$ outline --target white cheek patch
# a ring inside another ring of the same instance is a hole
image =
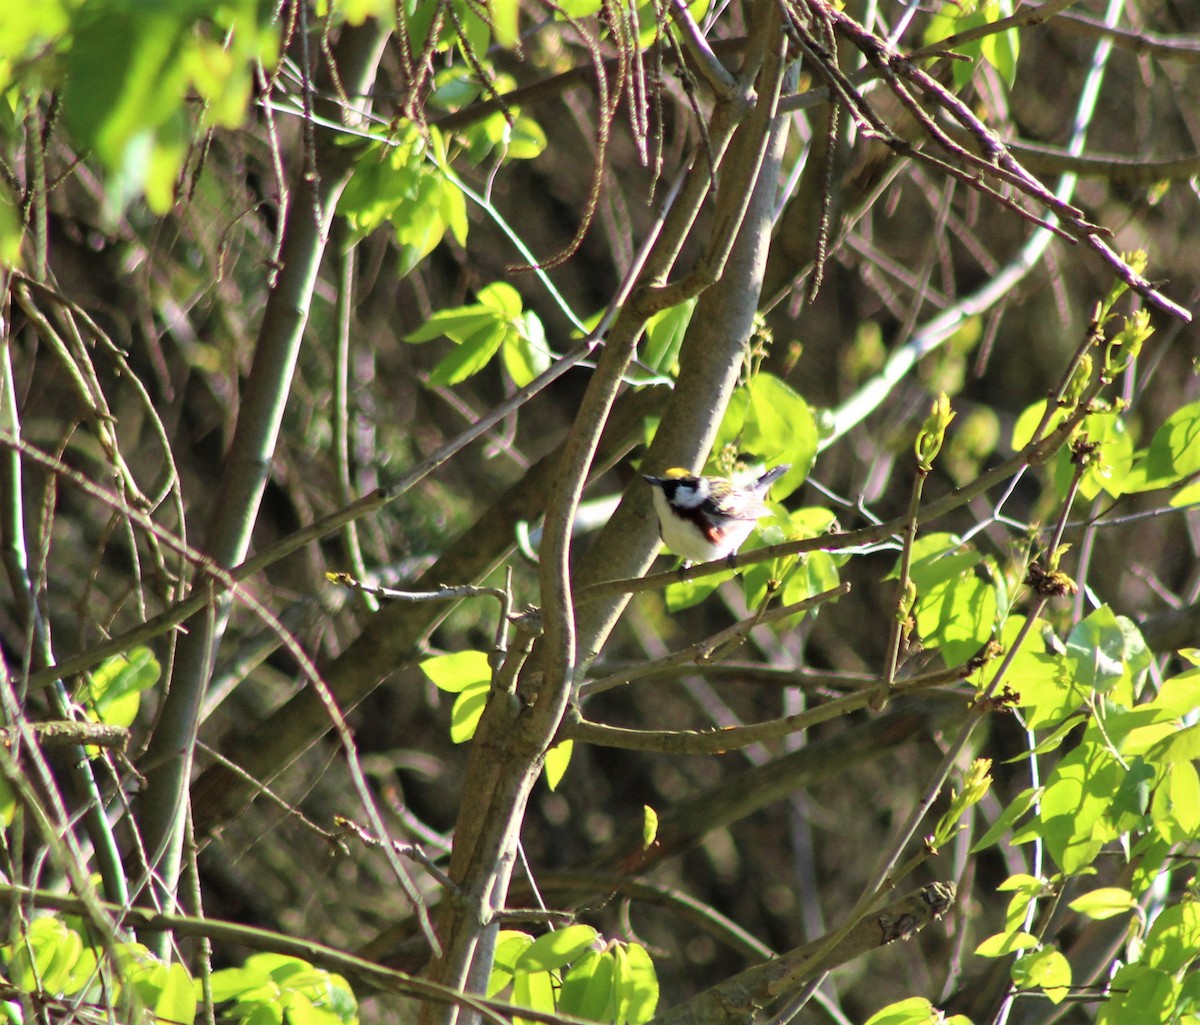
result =
[[[696,484],[682,483],[677,486],[674,495],[674,501],[679,507],[689,509],[695,508],[701,505],[708,499],[710,489],[707,481],[702,479]]]

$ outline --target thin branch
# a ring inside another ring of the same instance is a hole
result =
[[[762,741],[788,736],[869,706],[885,694],[894,697],[905,696],[945,684],[949,680],[940,673],[898,681],[890,690],[884,685],[849,694],[791,715],[745,726],[717,730],[695,731],[636,730],[609,726],[586,720],[577,712],[564,725],[557,740],[571,739],[603,747],[677,754],[724,754]],[[986,662],[986,654],[950,671],[963,679],[975,672]]]
[[[24,725],[43,747],[63,747],[89,745],[110,748],[123,752],[127,746],[130,734],[129,728],[83,720],[52,720],[28,723]],[[0,727],[0,746],[13,747],[21,733],[22,727]]]
[[[708,638],[670,655],[644,663],[636,667],[585,683],[579,689],[579,698],[583,698],[678,667],[710,664],[717,660],[718,652],[732,642],[740,642],[758,625],[782,620],[839,599],[850,592],[850,584],[843,582],[836,587],[795,603],[759,612],[714,634]]]
[[[689,55],[706,81],[720,99],[728,100],[734,97],[737,86],[737,80],[720,61],[703,35],[683,0],[669,0],[673,20],[678,27]]]

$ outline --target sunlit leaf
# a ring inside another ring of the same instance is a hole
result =
[[[438,689],[453,693],[459,693],[470,685],[490,682],[492,671],[486,652],[474,650],[465,650],[459,652],[427,658],[420,663],[421,670]]]
[[[554,970],[572,962],[595,943],[598,937],[596,930],[589,926],[576,924],[547,933],[533,942],[514,962],[514,968],[519,972],[538,972]]]
[[[1014,963],[1011,972],[1014,984],[1021,989],[1041,989],[1053,1004],[1060,1004],[1069,993],[1072,980],[1071,965],[1060,951],[1048,947],[1019,957]]]
[[[984,957],[1000,957],[1038,945],[1039,941],[1036,937],[1026,932],[1018,931],[996,934],[986,939],[976,947],[975,954]]]
[[[1068,907],[1077,912],[1095,920],[1103,920],[1128,912],[1138,905],[1129,890],[1117,887],[1106,887],[1090,891],[1069,902]]]
[[[454,743],[462,743],[472,738],[486,705],[490,689],[490,683],[478,683],[467,686],[457,697],[452,709],[450,735]]]
[[[570,763],[573,750],[573,740],[565,740],[550,748],[546,753],[544,767],[547,785],[552,791],[557,789]]]
[[[614,958],[610,952],[592,950],[585,953],[570,969],[564,978],[559,998],[558,1009],[560,1013],[598,1022],[612,1022],[616,1012],[616,995],[614,991]]]

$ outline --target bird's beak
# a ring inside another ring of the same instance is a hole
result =
[[[650,475],[642,475],[643,479],[652,484],[653,485],[660,485],[663,480],[662,478]]]

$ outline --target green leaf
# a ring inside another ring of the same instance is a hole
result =
[[[9,86],[15,82],[25,82],[32,85],[39,77],[37,64],[34,59],[40,54],[47,56],[57,55],[69,30],[69,13],[76,5],[58,0],[31,0],[31,2],[10,5],[0,23],[0,94],[9,92]]]
[[[564,775],[570,762],[573,751],[573,740],[565,740],[547,750],[545,758],[544,769],[547,784],[550,790],[556,790]]]
[[[520,388],[528,384],[550,368],[551,356],[542,323],[533,311],[526,311],[517,318],[517,330],[508,332],[505,337],[502,348],[502,356],[506,370],[515,385]]]
[[[412,344],[418,344],[445,337],[459,344],[483,330],[489,329],[496,325],[497,320],[494,312],[479,304],[440,311],[432,315],[422,326],[404,337],[405,341]]]
[[[501,316],[510,320],[522,313],[522,301],[520,295],[515,288],[504,282],[495,282],[481,288],[477,294],[480,305],[494,311]]]
[[[540,972],[558,969],[571,962],[593,946],[599,935],[593,927],[577,924],[545,934],[533,942],[513,964],[517,972]]]
[[[975,655],[994,633],[997,613],[996,587],[990,582],[996,574],[994,570],[981,576],[974,570],[984,561],[982,555],[968,548],[963,550],[957,537],[939,532],[920,539],[913,545],[910,575],[917,589],[917,631],[925,646],[940,649],[947,666],[959,665]],[[890,577],[898,577],[897,564]]]
[[[548,971],[534,971],[520,970],[514,975],[513,988],[513,1003],[546,1014],[553,1014],[555,1010],[555,993],[553,976]],[[514,1025],[528,1021],[514,1017]]]
[[[450,735],[453,743],[462,743],[472,738],[477,727],[487,702],[490,690],[490,682],[481,682],[469,685],[460,692],[452,709]]]
[[[342,1018],[332,1010],[321,1005],[305,992],[293,990],[287,994],[285,1008],[285,1020],[292,1025],[341,1025]]]
[[[245,966],[225,969],[213,972],[211,978],[212,993],[214,1002],[221,1002],[232,999],[263,984],[270,976],[263,970],[258,970]]]
[[[1146,1023],[1164,1023],[1172,1021],[1172,1014],[1176,1001],[1179,985],[1167,972],[1138,964],[1122,966],[1113,976],[1109,985],[1109,998],[1100,1006],[1096,1019],[1097,1025],[1142,1025]]]
[[[1164,740],[1154,745],[1149,753],[1152,760],[1168,764],[1190,761],[1200,757],[1200,723],[1176,731],[1168,727],[1165,731],[1168,735]]]
[[[676,613],[701,603],[719,587],[721,583],[732,578],[733,573],[722,573],[694,580],[673,582],[665,588],[664,596],[668,612]]]
[[[1069,903],[1068,908],[1095,920],[1104,920],[1128,912],[1137,906],[1137,902],[1128,890],[1116,887],[1106,887],[1089,891]]]
[[[447,386],[459,383],[483,369],[499,350],[510,330],[504,323],[494,323],[467,338],[454,350],[436,365],[430,375],[429,386]]]
[[[1167,907],[1155,920],[1146,937],[1142,960],[1145,965],[1173,974],[1182,970],[1192,964],[1200,954],[1200,905],[1192,900]]]
[[[533,938],[528,934],[518,931],[502,930],[497,938],[492,971],[488,985],[487,996],[492,997],[506,988],[512,981],[515,969],[515,963],[521,955],[533,942]]]
[[[339,199],[338,213],[346,219],[359,237],[365,236],[386,222],[399,204],[415,196],[424,161],[424,143],[412,127],[402,127],[395,146],[373,143],[365,147],[355,163],[353,172]]]
[[[1025,409],[1018,417],[1014,425],[1011,438],[1011,446],[1015,452],[1019,452],[1034,439],[1034,430],[1041,421],[1047,407],[1047,400],[1040,400]],[[1067,415],[1066,411],[1056,410],[1047,426],[1038,437],[1043,438],[1066,419]]]
[[[185,32],[191,28],[188,5],[147,5],[140,8],[120,0],[95,0],[76,11],[63,107],[69,129],[82,148],[92,149],[109,169],[123,163],[129,143],[161,124],[183,101],[188,79],[181,58]]]
[[[653,962],[644,947],[636,943],[618,946],[616,961],[618,976],[614,986],[618,1004],[616,1025],[641,1025],[653,1018],[659,1000],[659,985]]]
[[[1037,946],[1040,942],[1037,937],[1020,930],[992,935],[979,944],[975,950],[975,955],[992,958],[1004,956],[1025,949]]]
[[[196,999],[194,986],[190,975],[184,966],[176,961],[168,967],[165,982],[154,1007],[154,1013],[159,1022],[169,1022],[173,1025],[192,1025],[195,1019],[196,1009]]]
[[[647,321],[641,355],[642,361],[648,368],[656,373],[674,376],[677,372],[678,353],[697,301],[692,299],[653,314]]]
[[[1053,1004],[1059,1004],[1069,993],[1072,980],[1071,965],[1061,952],[1051,947],[1020,956],[1012,966],[1011,974],[1014,984],[1021,989],[1041,989]]]
[[[519,42],[518,25],[518,0],[489,0],[488,7],[496,43],[499,47],[507,49],[513,48]]]
[[[713,448],[716,452],[728,446],[754,456],[765,464],[788,463],[792,468],[772,486],[771,496],[777,501],[787,496],[805,480],[815,460],[819,438],[813,413],[806,401],[786,383],[768,373],[761,372],[745,387],[735,391],[720,425]]]
[[[452,693],[459,693],[471,685],[490,682],[492,673],[487,654],[481,651],[466,650],[451,654],[431,657],[422,661],[419,666],[428,679],[440,690]]]
[[[1134,457],[1133,441],[1122,416],[1113,411],[1089,414],[1082,423],[1082,430],[1089,444],[1098,446],[1089,458],[1088,466],[1081,478],[1079,494],[1089,501],[1103,491],[1116,499],[1126,492],[1125,480],[1132,468]],[[1064,449],[1055,459],[1053,465],[1054,480],[1059,493],[1065,495],[1076,472],[1068,451]]]
[[[260,28],[258,4],[240,0],[219,7],[199,0],[148,4],[130,0],[92,0],[75,8],[64,98],[64,119],[79,148],[93,151],[105,168],[106,215],[114,216],[145,188],[152,209],[163,213],[173,201],[173,185],[186,152],[185,99],[190,87],[204,100],[203,121],[228,126],[241,122],[249,101],[254,61],[264,59],[269,63],[276,47],[275,29]]]
[[[591,950],[584,954],[569,970],[563,980],[557,1010],[562,1014],[599,1022],[611,1022],[615,1018],[617,1003],[614,988],[614,956],[609,952]]]
[[[510,159],[532,160],[544,153],[548,143],[546,135],[539,122],[525,115],[519,115],[511,128],[504,122],[504,140],[507,144],[505,155]]]
[[[942,5],[931,19],[923,38],[926,45],[932,45],[955,34],[994,23],[1001,17],[1011,14],[1011,5],[1007,3],[987,2],[982,4]],[[985,60],[992,65],[1011,90],[1015,82],[1016,63],[1019,52],[1019,33],[1015,27],[956,46],[955,52],[967,57]],[[955,89],[961,92],[970,82],[976,65],[970,61],[953,61],[952,68]]]
[[[1129,489],[1140,491],[1172,486],[1200,470],[1200,401],[1178,408],[1155,433],[1143,458],[1138,462],[1136,479],[1131,479]]]
[[[1089,866],[1105,843],[1117,836],[1107,817],[1112,810],[1113,798],[1120,788],[1125,772],[1103,745],[1085,742],[1065,756],[1050,776],[1042,799],[1041,816],[1035,825],[1035,831],[1045,839],[1047,849],[1065,874],[1074,874]]]
[[[992,825],[971,849],[970,853],[977,853],[995,844],[1009,830],[1011,826],[1027,812],[1039,798],[1042,792],[1041,788],[1029,788],[1019,793]]]
[[[140,703],[140,693],[156,685],[161,673],[161,667],[149,647],[136,647],[127,654],[115,655],[105,661],[92,672],[88,680],[89,709],[98,722],[125,727],[131,726],[135,720]]]
[[[1200,832],[1200,778],[1192,761],[1188,760],[1166,766],[1161,779],[1155,788],[1150,809],[1150,813],[1155,832],[1164,839],[1172,843],[1186,844],[1194,840]]]
[[[917,997],[913,997],[886,1006],[869,1018],[864,1025],[936,1025],[941,1015],[928,999]]]
[[[995,69],[1010,90],[1015,86],[1017,63],[1020,51],[1020,35],[1015,27],[991,35],[980,41],[982,55]]]
[[[246,1005],[243,1011],[239,1014],[239,1005],[235,1005],[233,1013],[241,1018],[242,1025],[282,1025],[284,1009],[283,1000],[263,1000]]]
[[[1133,703],[1133,689],[1140,685],[1151,663],[1151,654],[1135,625],[1125,617],[1117,617],[1107,605],[1096,609],[1072,629],[1067,641],[1067,647],[1076,682],[1100,693],[1109,693],[1122,681],[1130,688],[1122,703],[1129,705]]]
[[[643,805],[643,827],[642,832],[643,848],[649,848],[655,843],[658,831],[659,819],[656,811],[650,805]]]

